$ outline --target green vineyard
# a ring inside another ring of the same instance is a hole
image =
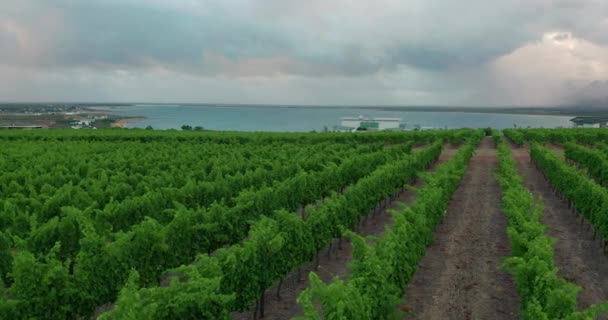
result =
[[[0,131],[0,319],[446,319],[605,319],[608,303],[608,131],[601,129],[565,129],[449,130],[349,133],[268,133],[169,131],[111,129],[82,131],[66,130]]]

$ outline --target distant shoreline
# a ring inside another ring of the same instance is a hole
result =
[[[143,117],[139,116],[141,117],[128,117],[120,118],[115,121],[111,124],[111,127],[118,128],[124,128],[126,127],[128,123],[133,122],[142,121],[147,119],[147,117]]]
[[[147,107],[152,106],[165,107],[182,107],[221,108],[279,108],[302,109],[349,109],[372,110],[377,110],[399,112],[441,112],[464,113],[503,114],[536,115],[571,116],[571,117],[582,116],[608,115],[608,106],[604,108],[552,107],[457,107],[435,106],[341,106],[329,105],[325,106],[303,105],[272,105],[250,104],[196,104],[192,103],[180,104],[153,104],[155,103],[145,104],[140,104],[108,105],[103,106],[109,110],[129,107],[136,108],[139,106]]]
[[[85,113],[106,114],[116,120],[114,127],[127,127],[127,123],[144,120],[138,113],[138,109],[152,107],[178,109],[182,107],[213,108],[219,109],[226,108],[279,109],[303,109],[318,110],[322,109],[345,110],[350,110],[356,114],[359,109],[363,115],[366,110],[373,111],[398,112],[416,112],[427,113],[431,112],[450,113],[469,113],[505,115],[553,116],[568,117],[593,116],[608,116],[608,106],[603,107],[597,106],[558,106],[554,107],[538,106],[503,106],[495,107],[465,106],[418,106],[414,105],[406,106],[386,105],[382,106],[348,105],[304,105],[252,104],[207,103],[139,103],[0,103],[0,119],[14,112],[25,114],[39,112],[63,113],[69,111],[79,111]],[[124,117],[115,111],[130,110],[131,117]],[[123,118],[135,118],[134,120],[118,121]]]

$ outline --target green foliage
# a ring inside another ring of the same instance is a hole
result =
[[[525,136],[522,132],[521,130],[513,129],[506,129],[502,132],[504,132],[505,137],[509,138],[512,142],[519,146],[523,145],[525,141]]]
[[[325,319],[340,320],[347,319],[360,320],[373,319],[371,307],[366,299],[357,288],[349,285],[339,279],[335,279],[331,284],[325,285],[319,277],[312,271],[309,276],[310,288],[303,292],[298,298],[298,303],[303,306],[305,315],[302,319],[315,320]],[[319,315],[312,302],[315,295],[321,303],[326,315],[325,317]]]
[[[589,148],[572,143],[565,143],[565,157],[575,162],[581,167],[585,169],[598,183],[604,187],[608,185],[608,159],[605,153],[601,151]]]
[[[13,283],[8,292],[16,301],[13,306],[18,304],[20,309],[18,312],[39,318],[50,319],[60,319],[75,318],[77,314],[77,306],[73,303],[78,301],[79,291],[70,280],[68,262],[63,263],[55,258],[60,245],[56,245],[47,256],[37,259],[30,252],[20,252],[15,256],[12,273]],[[9,305],[12,303],[4,302]]]
[[[592,179],[583,174],[557,157],[554,153],[537,143],[531,144],[530,154],[532,159],[554,187],[571,202],[578,212],[584,216],[593,226],[596,231],[605,239],[608,239],[608,217],[605,213],[608,206],[608,191]]]
[[[79,242],[83,235],[80,229],[80,221],[89,218],[79,210],[71,207],[65,207],[61,209],[61,216],[57,216],[52,218],[40,226],[30,233],[28,240],[30,244],[30,251],[43,254],[47,252],[58,242],[61,244],[60,250],[57,256],[63,260],[70,258],[74,258],[79,251]]]
[[[231,310],[243,310],[259,297],[266,289],[278,281],[295,267],[309,260],[317,250],[325,246],[342,232],[341,226],[350,226],[363,215],[368,213],[377,203],[401,188],[404,182],[414,177],[417,171],[430,164],[440,153],[442,143],[438,142],[427,148],[408,156],[401,155],[401,159],[381,166],[370,175],[359,180],[354,184],[345,189],[343,194],[334,193],[317,206],[307,208],[305,221],[292,213],[277,211],[270,217],[265,217],[255,222],[243,243],[219,250],[211,257],[203,255],[195,264],[185,267],[189,270],[204,268],[209,261],[216,261],[222,271],[220,282],[221,293],[234,295],[235,299]]]
[[[161,319],[178,315],[184,318],[227,318],[229,311],[246,308],[267,288],[304,262],[312,259],[316,252],[342,234],[342,226],[350,227],[363,215],[397,190],[440,153],[442,139],[458,143],[472,134],[471,130],[408,132],[377,132],[361,134],[243,133],[193,132],[196,128],[186,132],[130,129],[81,132],[54,130],[35,132],[0,132],[3,147],[0,151],[0,232],[0,313],[14,319],[29,318],[51,319],[88,318],[97,306],[118,302],[111,318],[132,318],[138,315]],[[434,143],[430,147],[411,154],[412,145]],[[293,213],[308,205],[304,219]],[[177,280],[167,283],[178,272]]]
[[[411,207],[404,207],[394,213],[394,225],[387,230],[382,238],[375,240],[375,245],[368,244],[366,240],[352,233],[346,233],[353,239],[353,255],[350,267],[352,272],[347,283],[337,278],[325,285],[314,272],[310,274],[311,285],[300,295],[298,302],[303,306],[307,319],[391,319],[398,316],[396,306],[402,296],[402,292],[414,273],[420,259],[424,254],[425,247],[431,242],[434,227],[441,219],[447,207],[450,195],[455,191],[465,173],[468,162],[481,137],[480,133],[472,137],[451,160],[439,166],[435,172],[423,175],[426,184],[417,191],[417,198]],[[319,301],[321,311],[314,307],[313,300]]]
[[[511,244],[511,256],[504,261],[503,268],[512,274],[521,299],[522,308],[522,318],[531,320],[542,319],[591,319],[606,306],[600,305],[581,312],[576,312],[576,297],[580,288],[557,275],[558,271],[553,258],[553,240],[544,234],[545,227],[540,221],[543,210],[542,203],[534,199],[532,195],[523,185],[521,177],[517,173],[515,163],[510,154],[510,150],[503,141],[499,139],[498,148],[499,167],[497,177],[503,191],[503,211],[508,219],[508,234]],[[539,145],[533,143],[531,151],[533,159],[550,155],[541,151]]]
[[[219,279],[220,271],[217,264],[200,263],[208,267],[203,274],[193,270],[186,274],[179,274],[171,279],[169,285],[165,287],[139,288],[140,279],[137,271],[132,271],[126,285],[121,291],[115,307],[109,312],[102,314],[98,319],[103,320],[117,320],[124,319],[128,320],[147,319],[230,319],[229,306],[233,302],[234,296],[219,294]]]
[[[558,143],[563,144],[569,142],[575,142],[581,144],[595,144],[600,141],[608,141],[608,131],[604,128],[595,129],[591,128],[568,128],[550,129],[534,128],[532,129],[507,129],[503,131],[506,137],[510,138],[515,144],[522,145],[526,141],[533,141],[541,143]]]
[[[0,231],[0,287],[9,286],[9,281],[8,272],[12,269],[13,259],[12,254],[11,256],[12,241],[8,235]],[[0,296],[3,294],[0,290]]]

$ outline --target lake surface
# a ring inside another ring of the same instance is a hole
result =
[[[418,126],[424,128],[477,128],[490,127],[498,129],[517,127],[543,127],[547,128],[562,127],[570,127],[569,116],[502,114],[454,112],[420,112],[339,107],[270,107],[248,106],[223,106],[136,105],[127,107],[97,108],[122,116],[143,116],[145,120],[127,123],[127,127],[143,128],[149,125],[156,129],[179,129],[182,125],[201,126],[207,129],[218,130],[251,131],[289,131],[302,132],[315,130],[319,131],[326,127],[331,130],[335,126],[340,124],[340,118],[351,116],[388,117],[401,118],[407,129],[412,129]]]

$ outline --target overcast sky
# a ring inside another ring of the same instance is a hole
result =
[[[608,0],[242,0],[0,0],[0,101],[118,101],[307,104],[410,105],[552,105],[567,102],[592,82],[608,84]]]

